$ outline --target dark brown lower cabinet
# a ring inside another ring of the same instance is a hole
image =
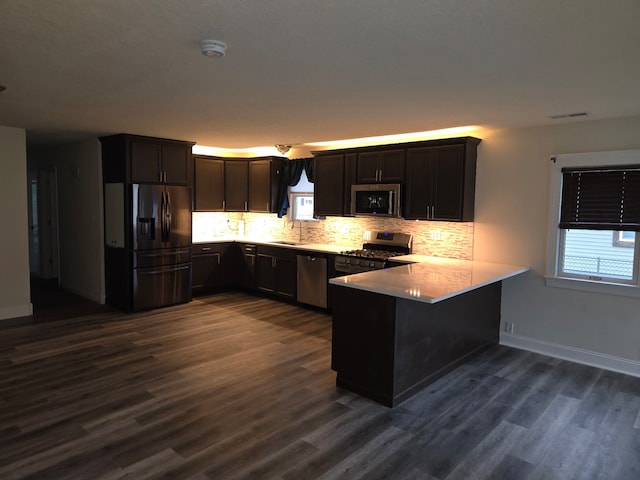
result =
[[[499,339],[501,288],[500,281],[434,304],[398,298],[346,287],[332,285],[333,315],[332,346],[332,367],[337,373],[337,385],[391,407],[395,406],[445,374],[456,368],[472,356],[497,343]]]
[[[256,264],[256,288],[261,291],[291,299],[296,299],[297,268],[296,257],[296,250],[290,249],[258,245],[257,249]]]
[[[230,260],[230,249],[235,245],[228,243],[209,243],[207,244],[194,244],[192,258],[192,288],[194,293],[201,293],[229,286]]]
[[[235,245],[238,249],[238,252],[234,269],[236,273],[235,281],[237,286],[244,289],[252,290],[256,288],[256,253],[257,249],[256,244],[240,243]]]

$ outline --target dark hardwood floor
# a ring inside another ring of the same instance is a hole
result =
[[[101,311],[40,323],[0,327],[0,479],[222,479],[245,478],[272,479],[360,478],[373,479],[640,479],[640,379],[503,347],[496,346],[392,410],[335,387],[335,374],[330,368],[331,316],[243,293],[224,293],[197,299],[191,304],[135,314]]]
[[[107,306],[99,304],[63,289],[58,286],[58,279],[42,279],[32,275],[30,283],[31,299],[33,307],[33,315],[29,318],[22,318],[18,323],[39,323],[53,321],[85,315],[92,313],[111,311],[114,310]]]

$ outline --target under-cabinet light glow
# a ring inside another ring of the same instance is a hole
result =
[[[343,148],[385,144],[390,143],[398,143],[456,137],[457,136],[479,135],[482,128],[477,126],[461,126],[427,131],[349,139],[305,143],[293,145],[295,149],[324,147],[328,149]],[[264,146],[236,149],[215,147],[200,145],[194,145],[191,153],[198,154],[225,157],[244,157],[269,156],[282,156],[275,146]],[[291,149],[286,155],[291,154]]]
[[[376,144],[392,143],[396,143],[425,140],[440,138],[444,138],[462,135],[468,135],[479,130],[478,126],[461,126],[442,129],[419,132],[358,138],[354,139],[337,140],[329,141],[306,143],[305,146],[316,147],[327,147],[338,148],[364,146]]]
[[[261,146],[248,148],[236,149],[221,148],[201,145],[194,145],[192,148],[192,154],[198,154],[222,157],[247,158],[265,156],[284,156],[276,148],[275,146]]]

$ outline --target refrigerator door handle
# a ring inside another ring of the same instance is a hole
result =
[[[161,191],[160,217],[161,237],[161,241],[165,242],[167,241],[166,226],[166,196],[165,198],[166,193]]]
[[[168,191],[165,193],[166,197],[166,213],[167,217],[166,220],[167,232],[167,236],[166,241],[170,240],[171,229],[172,217],[172,210],[170,194]]]

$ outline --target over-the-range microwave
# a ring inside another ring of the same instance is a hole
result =
[[[351,214],[358,216],[373,216],[400,217],[400,184],[360,184],[351,186]]]

